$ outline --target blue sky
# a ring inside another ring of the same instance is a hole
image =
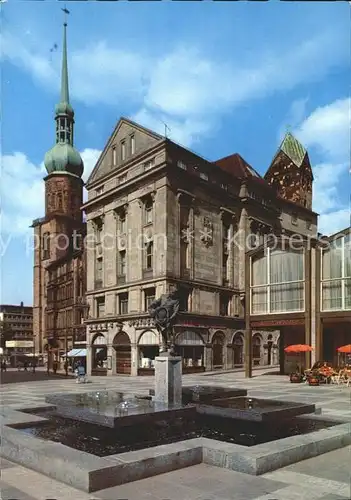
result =
[[[270,2],[266,3],[244,2],[70,2],[68,38],[71,98],[76,114],[75,143],[85,160],[86,179],[120,115],[127,116],[161,133],[166,122],[171,130],[170,137],[211,160],[238,152],[263,175],[288,127],[308,148],[315,175],[314,208],[320,215],[320,231],[332,233],[350,225],[349,201],[350,189],[349,161],[350,157],[350,6],[348,2]],[[62,14],[59,2],[8,2],[2,6],[2,161],[1,180],[2,196],[1,235],[2,275],[0,303],[32,303],[32,279],[31,220],[44,214],[43,157],[54,141],[54,106],[58,99],[62,32]],[[58,51],[49,52],[56,42]]]

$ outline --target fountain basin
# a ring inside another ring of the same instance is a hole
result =
[[[0,417],[2,427],[1,456],[71,485],[84,491],[91,492],[201,463],[217,466],[249,474],[257,475],[351,444],[349,423],[340,424],[327,418],[302,416],[291,419],[288,425],[276,419],[274,427],[268,422],[244,421],[237,419],[204,415],[195,411],[203,405],[196,404],[189,407],[189,411],[182,416],[166,418],[162,421],[151,421],[149,425],[133,425],[126,432],[124,427],[112,428],[64,418],[56,414],[55,418],[62,419],[60,424],[47,418],[50,407],[44,413],[29,409],[18,411],[3,407]],[[91,396],[70,395],[69,399],[82,406],[91,400]],[[113,394],[105,395],[105,401],[124,401],[126,396]],[[60,396],[53,396],[49,399],[56,399]],[[145,440],[140,439],[145,432]],[[273,447],[271,440],[275,439]]]
[[[16,428],[21,430],[24,434],[50,441],[57,442],[74,449],[101,457],[124,453],[201,437],[212,439],[226,443],[233,443],[246,447],[250,447],[293,436],[306,434],[333,426],[336,422],[328,422],[321,420],[292,418],[288,420],[281,420],[273,426],[264,422],[246,421],[203,413],[198,413],[194,411],[183,414],[169,414],[164,421],[161,417],[148,422],[148,425],[135,424],[132,417],[127,432],[125,428],[118,426],[113,429],[103,426],[62,417],[52,410],[37,411],[33,413],[45,419],[30,425],[17,425]]]
[[[127,397],[121,393],[112,391],[106,392],[90,392],[83,394],[62,394],[45,397],[45,401],[50,404],[55,405],[57,415],[63,417],[79,421],[112,428],[137,425],[149,425],[153,420],[171,419],[177,416],[184,416],[194,414],[196,411],[194,407],[167,404],[156,402],[146,399]]]
[[[315,412],[315,405],[311,404],[305,404],[293,402],[251,398],[245,397],[231,397],[233,398],[215,399],[204,404],[197,405],[197,412],[202,414],[225,417],[240,420],[259,422],[269,422],[279,420],[284,420],[305,414],[310,414]]]
[[[182,397],[185,404],[193,402],[195,403],[202,402],[208,402],[217,399],[239,397],[243,397],[247,396],[247,389],[242,389],[212,386],[199,385],[197,386],[183,387],[182,392]]]

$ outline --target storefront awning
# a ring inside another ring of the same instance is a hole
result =
[[[72,350],[68,352],[66,356],[69,357],[86,357],[86,349],[72,349]]]

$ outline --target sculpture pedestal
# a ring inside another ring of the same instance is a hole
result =
[[[154,401],[166,404],[182,405],[182,358],[179,356],[173,356],[168,353],[163,353],[162,355],[155,358],[155,392]]]

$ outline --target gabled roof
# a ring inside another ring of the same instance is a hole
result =
[[[133,129],[138,130],[158,141],[164,140],[164,137],[149,129],[140,125],[133,121],[122,116],[118,121],[103,150],[95,165],[85,185],[88,186],[96,180],[98,180],[96,175],[100,165],[111,145],[118,132],[122,125],[126,124],[133,128]]]
[[[255,169],[248,164],[238,153],[236,153],[231,155],[217,160],[213,163],[220,167],[220,168],[228,173],[234,177],[239,178],[250,178],[254,180],[267,187],[271,187],[268,184]]]

